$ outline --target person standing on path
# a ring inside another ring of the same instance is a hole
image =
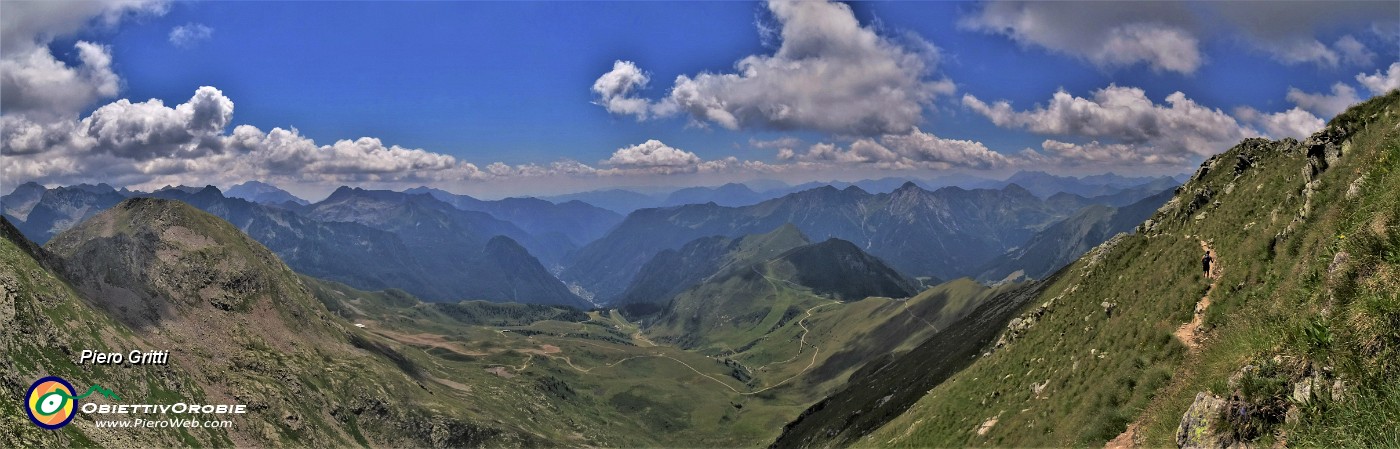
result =
[[[1211,253],[1207,250],[1204,255],[1202,259],[1202,263],[1204,275],[1208,278],[1211,277],[1211,264],[1213,260]]]

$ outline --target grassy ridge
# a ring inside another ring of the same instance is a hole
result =
[[[1400,411],[1396,350],[1400,347],[1400,234],[1400,129],[1400,93],[1393,92],[1348,110],[1308,142],[1249,140],[1210,160],[1137,234],[1101,246],[1072,265],[1025,311],[1026,317],[1053,298],[1052,307],[1006,344],[934,389],[904,414],[860,441],[861,445],[885,447],[1101,445],[1136,423],[1139,442],[1152,446],[1176,444],[1178,422],[1199,391],[1215,395],[1249,412],[1245,418],[1222,421],[1215,429],[1226,438],[1268,444],[1281,439],[1304,445],[1394,445],[1393,420]],[[1215,248],[1221,269],[1199,336],[1203,346],[1195,353],[1173,337],[1212,283],[1200,273],[1200,240]],[[1287,397],[1305,381],[1319,386],[1305,401]]]

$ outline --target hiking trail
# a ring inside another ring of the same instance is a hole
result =
[[[1221,271],[1221,259],[1205,240],[1200,240],[1201,248],[1211,256],[1212,262],[1207,276],[1211,281],[1204,296],[1199,300],[1195,308],[1192,320],[1177,329],[1174,335],[1192,351],[1197,351],[1200,345],[1198,333],[1204,321],[1204,314],[1211,304],[1210,294],[1214,291],[1220,278]]]
[[[1211,304],[1210,292],[1214,291],[1221,274],[1221,261],[1218,255],[1205,240],[1199,240],[1202,250],[1209,254],[1212,260],[1207,277],[1211,282],[1206,291],[1195,307],[1192,320],[1180,326],[1173,334],[1179,340],[1193,353],[1199,350],[1200,342],[1197,334],[1204,321],[1204,314]],[[1105,449],[1129,449],[1141,446],[1141,433],[1142,422],[1137,420],[1129,424],[1126,430],[1105,444]]]

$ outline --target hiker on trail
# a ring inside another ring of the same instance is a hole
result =
[[[1202,258],[1202,264],[1204,273],[1206,277],[1210,277],[1211,271],[1211,264],[1213,260],[1211,254],[1208,250]]]

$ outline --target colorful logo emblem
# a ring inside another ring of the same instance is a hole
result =
[[[36,425],[42,428],[51,430],[58,429],[70,423],[75,416],[78,407],[73,386],[64,379],[54,376],[50,376],[39,379],[32,384],[26,397],[27,406],[26,410],[31,421]]]

